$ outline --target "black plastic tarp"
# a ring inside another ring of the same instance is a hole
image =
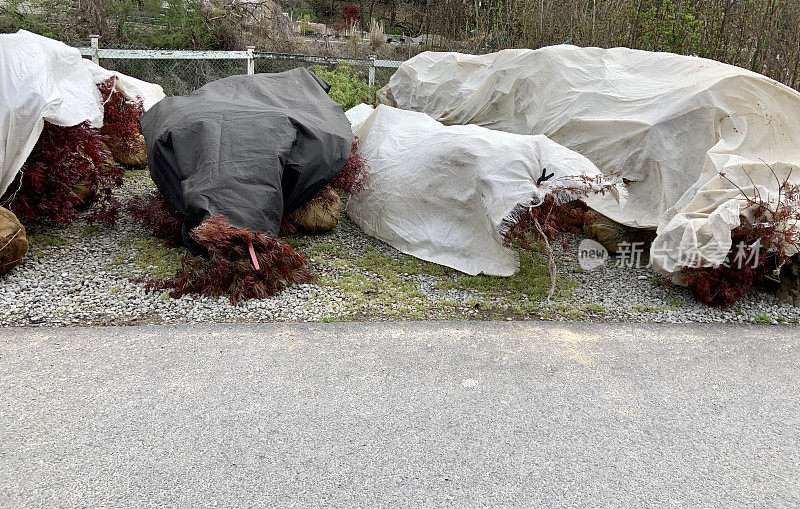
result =
[[[352,138],[350,124],[339,105],[327,96],[329,85],[302,67],[282,73],[233,76],[212,82],[186,96],[166,98],[157,103],[140,118],[147,145],[150,174],[158,189],[184,222],[184,229],[193,227],[212,216],[225,215],[233,226],[278,236],[282,218],[312,199],[343,167],[350,153]]]

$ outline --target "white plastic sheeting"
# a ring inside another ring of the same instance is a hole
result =
[[[39,138],[45,121],[62,126],[73,126],[88,120],[93,127],[102,127],[103,111],[101,96],[95,84],[110,76],[110,72],[82,58],[79,51],[60,42],[22,30],[16,33],[0,35],[0,196],[5,192],[30,154]],[[160,86],[146,83],[136,79],[114,73],[118,75],[121,90],[128,95],[141,96],[149,106],[164,96]]]
[[[91,75],[82,64],[82,58],[78,50],[53,40],[24,31],[13,34],[0,34],[0,194],[5,192],[37,142],[45,121],[62,126],[71,126],[90,120],[94,126],[102,127],[103,112],[100,93],[95,86]]]
[[[96,64],[90,60],[83,58],[82,62],[87,69],[92,74],[95,84],[99,84],[113,76],[117,77],[117,89],[126,96],[129,100],[141,100],[145,111],[149,110],[153,105],[165,97],[162,86],[151,83],[111,70],[106,69]]]
[[[700,254],[709,266],[723,261],[731,244],[730,230],[738,225],[742,200],[738,190],[719,175],[721,171],[740,184],[747,193],[760,186],[763,196],[776,197],[777,184],[766,162],[783,178],[792,171],[793,182],[800,178],[800,93],[767,78],[740,68],[701,58],[617,48],[610,50],[562,45],[533,50],[508,50],[481,56],[425,52],[404,63],[391,79],[383,101],[400,108],[423,112],[447,125],[474,124],[511,133],[541,134],[589,158],[606,174],[618,173],[628,182],[628,198],[623,206],[606,196],[587,200],[591,207],[621,223],[635,227],[658,227],[658,235],[650,256],[658,270],[672,274]]]
[[[401,110],[382,105],[368,115],[369,107],[359,106],[347,112],[360,142],[360,153],[369,167],[370,181],[367,189],[351,197],[347,205],[347,213],[365,232],[386,242],[405,253],[471,274],[511,276],[519,269],[518,253],[504,245],[501,232],[515,207],[539,204],[549,194],[563,187],[591,188],[604,180],[600,171],[588,159],[542,136],[531,136],[492,131],[475,125],[445,126],[424,114]],[[544,167],[553,177],[537,186]],[[597,184],[586,182],[596,178]]]
[[[373,113],[374,109],[371,105],[362,103],[346,111],[345,114],[351,124],[352,132],[355,134],[362,123]]]

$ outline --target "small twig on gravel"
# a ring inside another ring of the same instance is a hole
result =
[[[547,302],[550,303],[556,288],[557,266],[555,260],[554,253],[549,241],[542,228],[537,218],[534,218],[534,224],[538,232],[544,240],[546,253],[548,256],[548,268],[551,279],[551,285],[547,295]]]

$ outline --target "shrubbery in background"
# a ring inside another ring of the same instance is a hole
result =
[[[89,0],[69,3],[61,0],[6,0],[0,4],[0,31],[11,32],[23,28],[76,45],[87,42],[88,34],[99,33],[108,47],[119,45],[174,49],[244,49],[245,44],[255,44],[259,50],[333,55],[359,57],[368,46],[359,44],[357,53],[348,45],[315,44],[296,37],[282,11],[289,10],[294,18],[331,23],[340,18],[354,22],[357,8],[365,29],[371,21],[385,22],[386,32],[424,37],[425,43],[438,50],[484,53],[509,48],[536,48],[559,43],[603,47],[626,46],[630,48],[700,55],[760,72],[796,88],[800,86],[800,2],[793,0],[557,0],[523,2],[516,0],[469,2],[462,0],[353,1],[307,0],[267,0],[256,2],[240,0]],[[394,58],[411,57],[411,48],[389,46]]]
[[[371,95],[369,87],[367,83],[357,75],[353,67],[343,63],[336,66],[334,70],[330,71],[321,66],[313,66],[311,69],[316,75],[328,82],[331,86],[329,96],[335,101],[342,105],[345,111],[359,104],[371,102]]]

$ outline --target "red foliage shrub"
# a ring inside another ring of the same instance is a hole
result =
[[[506,219],[509,225],[508,229],[504,230],[504,243],[509,246],[515,245],[527,250],[536,251],[541,251],[542,246],[534,240],[539,238],[534,225],[538,221],[548,241],[560,241],[566,248],[567,242],[566,233],[580,234],[587,208],[582,202],[574,201],[557,205],[552,196],[548,196],[540,206],[530,208],[522,207]]]
[[[146,227],[152,231],[153,235],[166,241],[168,247],[177,247],[182,245],[181,230],[181,222],[176,213],[159,192],[154,192],[149,195],[136,195],[127,202],[126,207],[129,213]]]
[[[138,97],[136,101],[130,100],[116,88],[117,78],[113,76],[98,85],[104,104],[104,113],[103,126],[99,131],[108,137],[107,142],[112,150],[123,147],[113,147],[112,143],[119,143],[125,140],[134,138],[141,134],[140,116],[144,113],[143,103]]]
[[[151,280],[147,286],[149,290],[160,290],[171,289],[170,296],[177,298],[189,294],[213,296],[229,294],[232,303],[253,298],[262,298],[274,295],[293,283],[305,283],[314,280],[316,276],[303,257],[289,246],[285,240],[272,238],[263,233],[254,233],[246,229],[231,227],[224,216],[215,216],[203,222],[191,232],[192,239],[208,250],[210,260],[185,256],[175,276],[162,280]],[[260,269],[256,270],[253,265],[249,251],[252,244]]]
[[[721,265],[717,267],[704,267],[694,268],[684,267],[681,272],[683,280],[695,298],[700,301],[715,307],[727,308],[745,296],[749,289],[761,279],[768,272],[764,264],[754,268],[747,266],[740,267]]]
[[[546,196],[543,202],[537,206],[519,205],[505,218],[500,227],[506,245],[515,245],[527,250],[543,252],[547,249],[537,241],[542,239],[537,227],[537,222],[548,242],[560,241],[565,248],[568,244],[567,233],[580,234],[588,208],[579,199],[593,193],[603,194],[610,191],[615,185],[603,181],[601,176],[596,179],[580,176],[562,183]]]
[[[101,220],[109,224],[114,224],[118,218],[119,202],[112,196],[113,188],[122,185],[123,168],[114,162],[105,143],[107,139],[99,130],[90,128],[88,122],[73,127],[61,127],[46,122],[35,148],[2,199],[4,206],[14,212],[22,221],[37,222],[47,218],[67,225],[77,217],[77,208],[84,202],[75,190],[78,184],[97,191],[98,197],[93,213],[87,217],[89,221]]]
[[[542,203],[519,203],[500,224],[499,232],[504,238],[504,244],[547,255],[551,283],[546,300],[550,302],[555,292],[557,280],[556,275],[557,267],[551,242],[560,239],[565,248],[569,244],[565,233],[580,233],[587,208],[578,200],[592,193],[604,194],[613,190],[616,185],[607,181],[601,174],[594,178],[583,175],[560,178],[557,186],[551,186]],[[536,182],[538,186],[554,177],[543,168],[541,176]]]
[[[280,227],[282,235],[287,236],[293,235],[297,233],[298,229],[297,225],[290,221],[288,217],[283,217],[281,221],[281,225]]]
[[[800,187],[789,182],[791,171],[782,182],[772,170],[779,184],[777,201],[773,203],[767,198],[762,197],[758,191],[751,197],[724,174],[720,175],[737,188],[745,199],[746,205],[753,220],[749,222],[745,217],[741,217],[741,225],[731,232],[732,245],[724,264],[705,268],[702,260],[698,260],[696,266],[683,268],[681,272],[682,279],[697,300],[713,306],[727,308],[744,296],[750,288],[761,281],[770,272],[770,268],[782,266],[788,258],[786,253],[800,245]],[[741,263],[741,259],[745,261],[754,260],[750,263]]]
[[[344,167],[329,184],[330,188],[341,191],[348,194],[354,194],[364,190],[367,186],[369,181],[369,168],[362,156],[359,153],[359,139],[354,137],[351,148],[351,153]]]
[[[332,29],[338,33],[348,28],[349,28],[349,26],[345,20],[337,20],[331,25],[330,26]]]
[[[348,26],[352,26],[358,19],[360,13],[360,9],[358,5],[352,4],[345,4],[343,7],[342,15],[344,19]]]

